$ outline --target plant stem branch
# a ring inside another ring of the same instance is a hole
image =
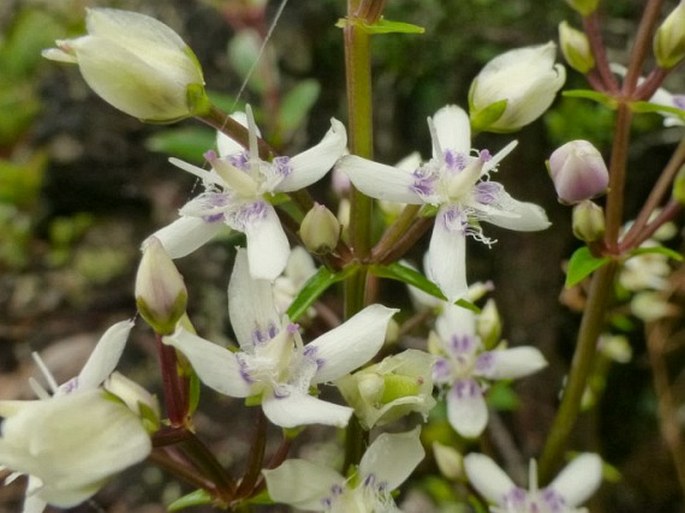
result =
[[[594,12],[588,16],[583,18],[583,27],[589,41],[591,49],[595,59],[595,70],[605,90],[612,93],[618,92],[618,84],[615,77],[610,69],[605,49],[602,38],[600,25],[597,11]],[[593,84],[596,89],[599,84]]]
[[[626,75],[623,83],[622,92],[625,98],[633,98],[644,63],[651,48],[652,37],[659,18],[663,0],[648,0],[642,17],[641,18],[631,55]]]
[[[578,417],[582,398],[592,366],[596,352],[597,340],[604,326],[606,309],[610,299],[613,283],[618,267],[617,262],[612,261],[597,270],[593,276],[587,303],[583,314],[576,348],[559,409],[553,423],[540,460],[539,469],[541,483],[548,483],[562,461],[562,456],[567,444],[568,439]]]

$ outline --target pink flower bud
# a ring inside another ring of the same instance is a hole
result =
[[[575,204],[602,194],[607,188],[609,180],[608,170],[600,153],[590,142],[583,140],[576,140],[567,143],[555,150],[547,163],[549,172],[552,179],[560,202],[567,204]]]

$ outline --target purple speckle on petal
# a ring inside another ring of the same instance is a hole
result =
[[[491,352],[484,352],[478,356],[476,361],[475,368],[478,373],[482,375],[487,375],[494,369],[495,359],[495,355]]]
[[[474,337],[466,334],[460,335],[461,334],[456,334],[451,336],[450,343],[450,347],[453,353],[457,354],[464,353],[469,353],[475,348],[476,342]]]
[[[205,222],[210,223],[220,222],[225,220],[225,216],[224,213],[218,213],[213,215],[203,216],[202,218]]]
[[[277,399],[282,399],[290,396],[290,391],[288,388],[281,386],[277,386],[273,388],[274,397]]]
[[[244,151],[227,157],[227,161],[232,165],[237,168],[243,170],[248,170],[249,158],[248,153]]]
[[[363,482],[363,485],[368,487],[372,487],[375,485],[376,479],[375,475],[374,474],[370,474],[365,477],[365,478]]]
[[[560,513],[564,511],[566,506],[564,498],[555,490],[551,488],[545,488],[541,494],[543,499],[545,503],[548,507],[551,512],[556,513]]]
[[[456,382],[453,389],[456,395],[459,399],[475,397],[481,395],[481,391],[478,385],[475,381],[469,380],[461,380]]]
[[[344,490],[343,489],[339,484],[334,484],[331,488],[331,492],[333,495],[334,496],[338,496],[342,494]]]
[[[503,506],[513,508],[522,506],[525,502],[527,496],[527,492],[523,489],[518,487],[515,487],[505,494],[503,498]]]
[[[685,110],[685,95],[674,95],[673,98],[673,103],[675,107]]]
[[[68,394],[77,390],[79,385],[79,381],[78,376],[71,379],[59,386],[59,390],[64,393]]]
[[[444,161],[446,166],[448,170],[453,171],[459,171],[463,170],[466,166],[467,162],[466,156],[462,153],[447,149],[444,153]]]
[[[317,371],[321,369],[325,365],[325,360],[321,358],[316,358],[316,356],[318,349],[316,346],[310,345],[306,345],[303,351],[303,356],[309,359],[310,361],[314,361],[317,367]]]
[[[257,202],[248,203],[243,205],[235,212],[233,212],[230,221],[233,228],[240,231],[244,231],[249,224],[253,222],[266,217],[267,211],[267,205],[262,201],[255,201]]]
[[[442,358],[438,358],[435,362],[433,366],[433,376],[434,380],[439,381],[444,380],[449,377],[450,373],[450,367],[449,363],[446,359]]]
[[[449,208],[445,209],[442,213],[440,220],[448,231],[453,232],[457,232],[465,234],[468,223],[467,218],[463,210],[456,205],[454,205]]]
[[[295,323],[290,323],[287,325],[287,329],[288,333],[293,334],[298,333],[299,331],[299,324]]]
[[[430,196],[434,191],[436,178],[430,171],[422,167],[415,170],[412,174],[414,178],[414,182],[410,185],[409,189],[420,196]]]
[[[503,191],[503,186],[496,182],[484,181],[476,184],[474,190],[476,200],[480,203],[486,205],[497,203]]]
[[[239,366],[239,372],[241,377],[246,383],[250,384],[254,383],[254,379],[250,375],[247,363],[240,355],[237,355],[237,359]]]
[[[283,177],[286,177],[292,173],[292,168],[290,164],[290,158],[286,156],[280,156],[273,159],[272,163],[275,170],[277,174]]]

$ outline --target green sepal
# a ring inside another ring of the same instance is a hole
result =
[[[370,265],[369,270],[374,276],[396,280],[415,287],[427,293],[444,301],[448,299],[443,295],[438,286],[413,268],[412,268],[396,262],[388,265]],[[470,310],[476,313],[480,313],[480,308],[474,304],[464,299],[459,299],[454,304]]]
[[[681,262],[684,260],[684,256],[679,252],[670,248],[663,246],[654,246],[650,247],[640,247],[635,249],[630,252],[629,257],[645,254],[655,253],[657,254],[661,254],[679,262]]]
[[[575,251],[568,262],[567,275],[564,287],[569,288],[577,284],[596,270],[610,262],[611,258],[605,257],[598,258],[592,255],[588,246],[583,246]]]
[[[199,83],[197,84],[189,84],[186,89],[186,98],[189,108],[190,114],[194,116],[201,116],[206,115],[211,111],[212,104],[205,90],[204,85]]]
[[[302,433],[306,427],[307,426],[296,426],[298,427],[288,428],[282,428],[282,433],[284,437],[285,438],[289,440],[293,440]]]
[[[495,102],[482,109],[481,109],[474,113],[472,106],[470,109],[470,123],[473,131],[478,133],[488,131],[493,124],[497,122],[505,112],[508,102],[507,98]]]
[[[153,434],[159,430],[161,426],[161,422],[158,414],[153,408],[148,405],[144,403],[139,401],[137,404],[139,411],[140,418],[144,428],[149,434]]]
[[[377,22],[370,24],[366,23],[361,20],[355,20],[351,22],[350,20],[343,18],[337,22],[335,26],[342,29],[350,24],[352,24],[360,28],[365,32],[369,34],[384,34],[393,33],[416,34],[422,34],[425,32],[425,28],[420,26],[404,22],[394,21],[388,20],[384,18],[380,18]]]
[[[617,108],[618,104],[616,100],[610,96],[603,93],[592,90],[578,89],[568,90],[562,92],[562,96],[572,98],[579,98],[591,100],[607,107],[613,110]]]
[[[669,114],[675,116],[684,121],[685,121],[685,110],[670,106],[643,101],[630,102],[631,111],[638,113],[650,113]]]
[[[189,414],[192,415],[196,411],[199,404],[201,391],[201,382],[196,373],[194,371],[189,377]]]
[[[143,318],[152,328],[158,334],[164,336],[170,335],[174,333],[178,322],[186,313],[187,299],[187,293],[181,291],[178,295],[166,315],[155,312],[147,306],[143,297],[136,297],[136,304],[138,311]]]
[[[274,504],[274,501],[270,497],[267,489],[265,488],[257,494],[241,502],[241,504],[268,505]]]
[[[262,402],[262,394],[257,394],[245,398],[244,404],[249,407],[254,406],[261,406]]]
[[[330,286],[347,278],[356,272],[360,268],[356,265],[350,265],[338,272],[334,272],[325,267],[319,268],[315,274],[308,280],[290,305],[287,310],[287,314],[291,321],[295,321],[301,317],[307,310]]]
[[[167,510],[170,512],[176,512],[190,507],[210,504],[213,502],[213,498],[209,493],[209,492],[203,489],[198,489],[177,499],[167,506]]]

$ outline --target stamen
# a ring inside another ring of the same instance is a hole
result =
[[[54,377],[47,367],[42,359],[37,352],[32,352],[31,356],[34,361],[35,362],[53,394],[58,390],[59,386],[56,381]]]

